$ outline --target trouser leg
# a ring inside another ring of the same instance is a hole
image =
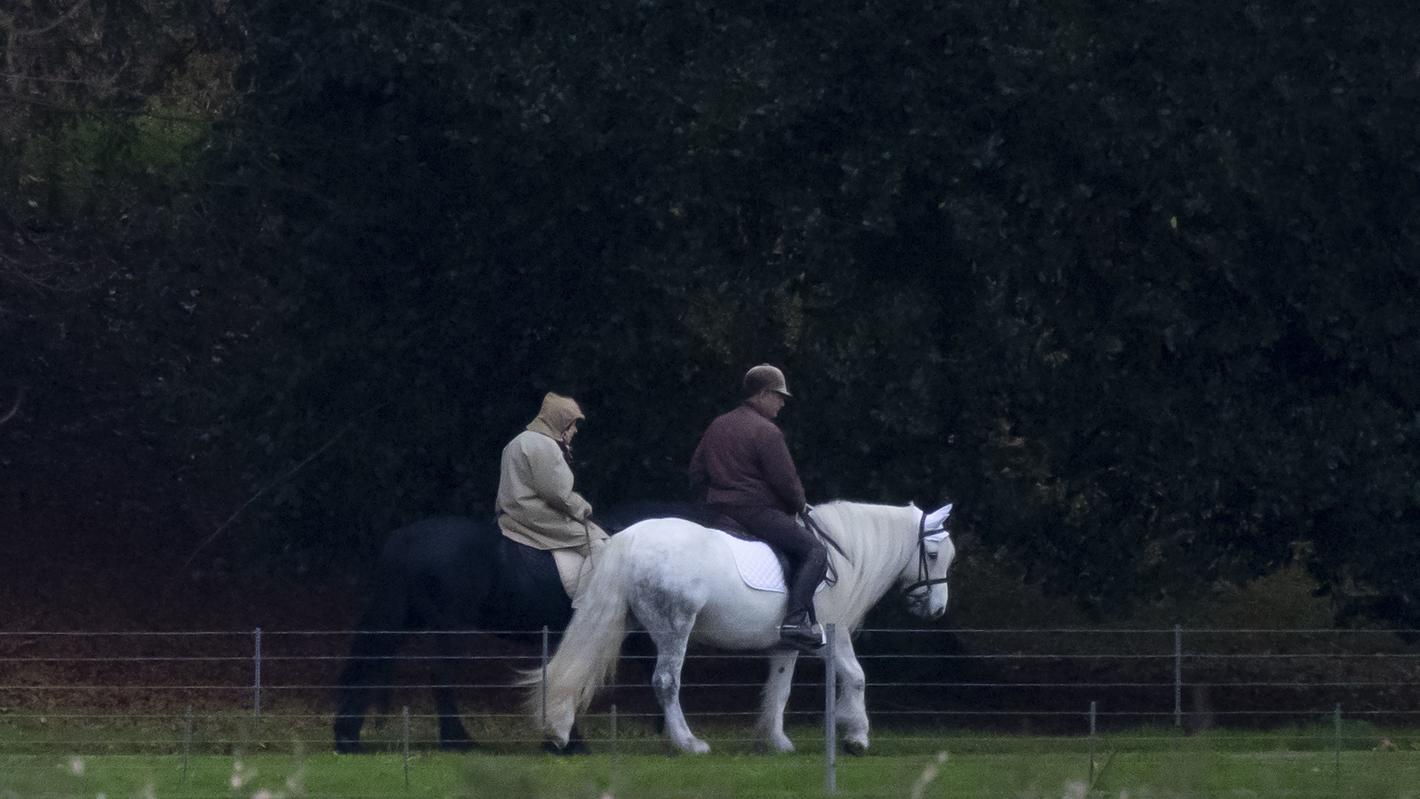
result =
[[[775,508],[765,507],[752,508],[721,506],[719,510],[735,519],[752,534],[786,556],[790,564],[790,574],[786,575],[787,593],[787,617],[806,612],[813,618],[813,593],[827,571],[827,548],[809,531],[799,526],[791,515]]]

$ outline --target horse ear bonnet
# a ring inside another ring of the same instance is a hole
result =
[[[953,507],[952,504],[947,504],[941,508],[927,515],[924,521],[923,529],[928,531],[939,529],[945,530],[947,522],[950,516]]]

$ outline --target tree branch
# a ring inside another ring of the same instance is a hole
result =
[[[25,386],[19,386],[17,390],[16,396],[13,404],[9,411],[2,417],[0,417],[0,426],[11,420],[18,412],[21,406],[25,391]]]
[[[16,28],[12,30],[16,37],[36,36],[42,35],[56,28],[61,24],[75,15],[90,0],[78,0],[72,8],[62,14],[51,22],[38,28],[23,30]]]
[[[245,502],[210,535],[197,546],[179,568],[186,569],[192,562],[199,552],[209,545],[249,507],[270,490],[290,478],[332,446],[362,419],[384,407],[385,402],[360,414],[349,422],[321,446],[300,462],[263,486]]]

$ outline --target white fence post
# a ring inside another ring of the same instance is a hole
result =
[[[612,752],[611,772],[609,780],[609,788],[608,793],[612,796],[616,795],[619,785],[619,772],[620,762],[618,736],[618,727],[617,704],[612,702],[610,709],[610,732]]]
[[[189,703],[186,708],[184,722],[182,768],[180,782],[180,786],[186,787],[189,775],[189,760],[193,730],[193,714],[192,707]]]
[[[547,673],[549,657],[549,628],[545,625],[542,629],[541,676],[541,713],[540,722],[543,733],[547,734]]]
[[[1095,779],[1095,761],[1097,718],[1097,702],[1093,700],[1090,703],[1088,718],[1089,731],[1088,740],[1088,778],[1087,785],[1092,789]]]
[[[825,678],[825,794],[836,795],[836,676],[834,652],[836,625],[831,623],[825,626],[827,641],[823,654]]]
[[[1338,796],[1340,795],[1341,765],[1340,767],[1341,751],[1341,703],[1336,703],[1334,711],[1334,748],[1335,752],[1334,769],[1334,777],[1336,785],[1336,791]]]
[[[253,637],[254,645],[253,658],[254,668],[253,699],[254,719],[259,722],[261,718],[262,652],[262,629],[258,626],[254,631]]]
[[[1175,625],[1174,630],[1174,727],[1182,727],[1182,704],[1181,699],[1182,677],[1182,632],[1181,625]]]
[[[406,790],[409,786],[410,754],[410,743],[411,723],[409,707],[403,705],[402,712],[402,736],[404,783]]]

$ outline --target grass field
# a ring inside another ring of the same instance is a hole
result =
[[[568,759],[548,756],[423,754],[410,758],[407,784],[404,759],[396,754],[350,757],[323,754],[300,758],[282,754],[245,757],[192,756],[185,765],[179,756],[143,757],[99,756],[92,757],[0,756],[0,795],[22,797],[401,797],[724,797],[816,797],[824,795],[823,759],[805,754],[786,756],[716,755],[694,758],[656,755],[594,756]],[[936,757],[870,756],[840,763],[837,772],[838,795],[860,797],[1011,797],[1021,799],[1097,796],[1102,797],[1412,797],[1420,795],[1420,757],[1413,753],[1343,753],[1338,774],[1333,756],[1325,753],[1120,752],[1102,762],[1091,789],[1086,761],[1061,753],[948,756],[932,776]]]
[[[27,750],[20,735],[0,736],[0,797],[239,797],[249,799],[288,797],[606,797],[823,797],[826,771],[817,730],[798,729],[799,755],[773,756],[751,754],[743,741],[724,738],[710,756],[693,757],[664,755],[653,738],[619,741],[618,751],[571,758],[526,754],[528,746],[505,741],[473,754],[450,754],[414,749],[407,761],[401,751],[352,756],[301,752],[304,743],[247,742],[219,755],[212,740],[186,754],[170,746],[171,730],[151,728],[154,753],[95,752],[133,746],[144,728],[96,731],[76,745],[81,754],[63,754],[59,738]],[[1420,749],[1413,734],[1350,728],[1337,751],[1333,730],[1318,728],[1266,733],[1215,732],[1185,737],[1166,730],[1138,730],[1088,739],[1077,737],[988,736],[964,731],[882,733],[874,753],[860,758],[838,757],[837,795],[859,797],[1008,797],[1015,799],[1095,797],[1348,797],[1386,799],[1420,796]]]

